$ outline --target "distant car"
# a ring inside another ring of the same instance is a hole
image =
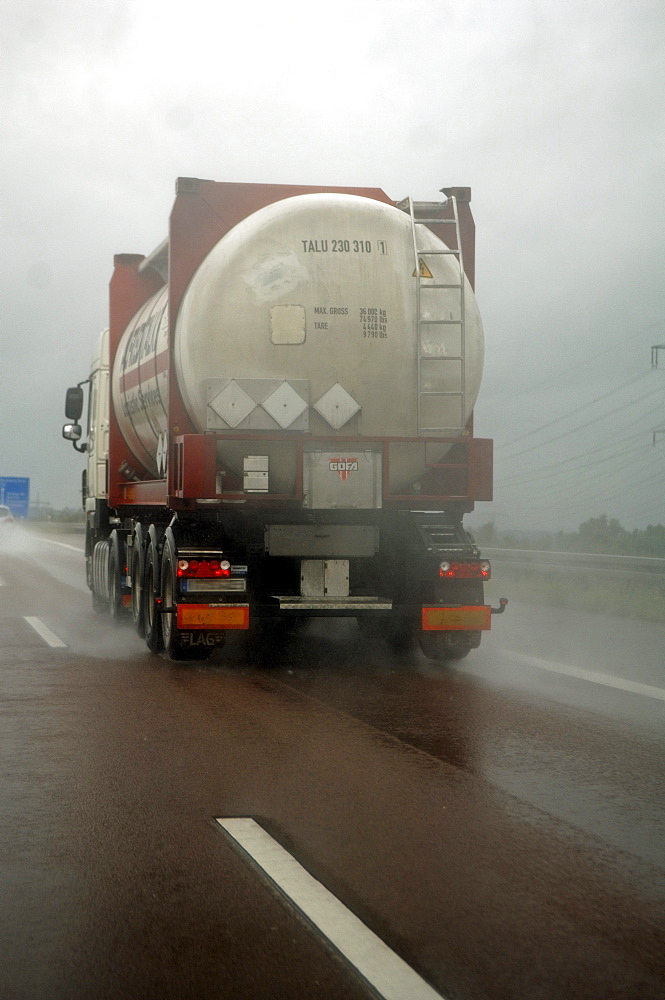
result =
[[[0,528],[5,525],[14,522],[14,517],[10,509],[6,506],[0,504]]]

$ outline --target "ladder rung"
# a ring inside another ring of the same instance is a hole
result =
[[[433,218],[421,218],[416,215],[415,220],[417,224],[453,224],[457,221],[453,218],[445,218],[441,219]]]
[[[419,210],[432,212],[437,211],[443,211],[449,204],[449,200],[443,202],[415,201],[411,202],[415,211]],[[408,210],[410,206],[410,200],[408,197],[397,203],[397,207],[404,211]]]
[[[464,360],[463,356],[453,356],[431,355],[420,355],[420,360],[432,361],[441,362],[456,361],[458,362]]]
[[[444,255],[459,255],[460,251],[455,249],[437,250],[428,250],[424,249],[418,249],[418,256]]]
[[[461,283],[451,284],[446,284],[436,283],[434,284],[428,284],[424,287],[428,289],[461,289],[462,287]]]
[[[461,325],[462,321],[460,320],[430,320],[422,319],[419,321],[420,325]]]
[[[444,396],[448,397],[452,396],[459,397],[465,396],[463,391],[436,391],[420,390],[419,393],[420,396]]]

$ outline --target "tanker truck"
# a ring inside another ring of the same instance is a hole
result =
[[[473,291],[475,234],[468,188],[446,188],[436,202],[393,201],[380,189],[283,186],[178,178],[168,237],[150,255],[117,254],[110,283],[110,312],[89,377],[67,391],[63,436],[87,456],[83,482],[86,575],[96,613],[130,619],[150,650],[177,659],[204,659],[234,630],[265,630],[275,638],[311,617],[353,616],[362,630],[402,647],[417,642],[428,659],[458,659],[477,647],[495,612],[483,598],[490,567],[463,526],[463,515],[492,496],[492,441],[473,437],[472,416],[483,364],[483,331]],[[86,384],[89,388],[86,440],[81,426]]]

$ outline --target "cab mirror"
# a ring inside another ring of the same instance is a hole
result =
[[[77,422],[72,424],[65,424],[63,427],[62,434],[63,438],[74,442],[78,442],[82,435],[82,427]]]
[[[79,386],[67,388],[65,407],[65,414],[68,419],[75,421],[74,427],[79,420],[83,412],[84,394],[83,389]]]
[[[79,423],[75,423],[71,424],[65,424],[63,427],[62,434],[63,438],[71,441],[76,451],[83,453],[87,452],[88,448],[87,442],[80,445],[78,443],[82,435],[82,429]]]

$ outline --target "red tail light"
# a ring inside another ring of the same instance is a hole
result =
[[[488,560],[483,560],[479,562],[452,562],[444,561],[440,563],[439,573],[440,577],[446,578],[467,579],[489,579],[491,575],[491,568]]]
[[[177,565],[177,576],[180,578],[202,578],[206,579],[228,577],[231,575],[230,563],[226,560],[208,559],[179,559]]]

